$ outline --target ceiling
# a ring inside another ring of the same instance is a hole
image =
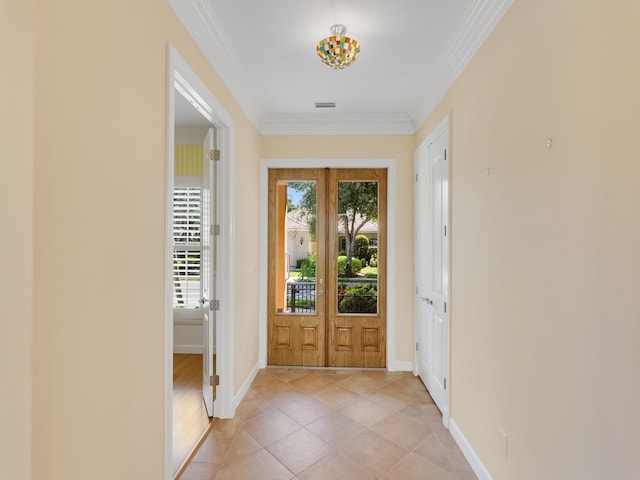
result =
[[[176,91],[174,98],[175,98],[175,126],[179,128],[204,128],[202,127],[210,128],[211,124],[200,111],[195,108],[193,104],[188,101],[180,92]]]
[[[292,134],[412,134],[427,116],[510,6],[513,0],[219,0],[167,0],[227,87],[259,131],[265,135]],[[354,64],[343,70],[331,70],[319,60],[315,52],[316,42],[329,35],[330,26],[338,22],[347,26],[347,34],[360,42],[362,52]],[[335,102],[335,109],[315,109],[315,102]]]

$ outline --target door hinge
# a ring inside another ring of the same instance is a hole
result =
[[[447,311],[447,302],[444,302],[444,313],[448,312]]]
[[[444,378],[443,383],[443,387],[446,391],[447,385],[447,380],[448,379]]]
[[[418,295],[418,288],[416,285],[415,290],[415,294]]]
[[[211,151],[210,149],[210,160],[215,161],[219,161],[221,157],[221,153],[220,150],[216,149],[212,149]]]
[[[220,310],[220,300],[216,299],[210,301],[210,310],[216,311]]]
[[[445,224],[444,229],[444,235],[446,238],[447,234],[447,227]]]
[[[217,225],[210,225],[210,235],[220,235],[220,225],[216,224]]]
[[[419,351],[419,344],[417,341],[415,345],[415,350],[418,351]]]
[[[220,382],[220,380],[219,375],[213,375],[211,376],[210,377],[210,386],[219,386]]]
[[[418,174],[415,174],[415,181],[418,182]]]
[[[446,162],[447,158],[447,151],[445,148],[444,153],[444,159]]]

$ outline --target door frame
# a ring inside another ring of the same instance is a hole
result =
[[[218,282],[217,296],[220,301],[220,308],[216,313],[216,370],[220,377],[214,408],[216,417],[231,418],[234,413],[232,404],[233,386],[233,332],[231,320],[234,314],[234,232],[233,228],[234,204],[233,200],[235,127],[233,119],[172,45],[167,44],[166,119],[165,214],[164,333],[163,365],[164,373],[164,480],[172,479],[173,395],[173,317],[172,294],[173,282],[172,259],[172,207],[174,183],[175,113],[175,88],[183,89],[194,105],[217,129],[221,158],[218,168],[217,188],[219,193],[217,205],[218,221],[222,233],[217,239],[218,275],[225,282]]]
[[[396,307],[396,300],[395,279],[397,274],[396,229],[396,217],[395,212],[397,207],[396,184],[396,158],[384,159],[377,158],[371,159],[329,158],[307,159],[303,158],[283,159],[266,158],[260,161],[260,196],[259,271],[259,366],[264,369],[267,365],[268,323],[267,314],[268,236],[268,169],[291,168],[378,168],[387,170],[387,296],[386,329],[387,371],[400,371],[404,370],[402,363],[397,362],[395,357],[396,321],[395,317]]]

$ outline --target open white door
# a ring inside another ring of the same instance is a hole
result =
[[[212,153],[215,149],[215,134],[214,129],[209,129],[204,144],[204,165],[202,195],[202,239],[201,282],[202,290],[201,303],[203,318],[203,397],[208,416],[213,417],[213,404],[215,388],[214,338],[216,302],[216,284],[215,280],[216,270],[216,245],[214,233],[210,227],[215,221],[216,204],[215,179],[215,164]]]
[[[415,244],[416,270],[416,346],[417,372],[443,415],[443,423],[448,427],[449,413],[449,297],[449,160],[449,117],[446,117],[416,152],[415,159],[416,187],[415,192],[415,217],[416,239]]]

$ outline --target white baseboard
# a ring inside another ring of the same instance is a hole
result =
[[[450,418],[449,423],[449,431],[477,476],[479,480],[492,480],[492,477],[456,423],[453,418]]]
[[[391,361],[387,366],[387,371],[403,371],[412,372],[414,365],[412,361]]]
[[[235,415],[235,412],[241,401],[242,401],[260,369],[259,363],[257,363],[253,368],[237,394],[233,397],[231,406],[232,408],[233,415]]]
[[[173,350],[174,354],[202,354],[203,352],[202,345],[174,345]]]

